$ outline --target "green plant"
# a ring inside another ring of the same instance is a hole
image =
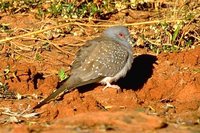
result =
[[[41,61],[42,59],[41,55],[38,53],[36,53],[35,56],[35,60]]]
[[[6,80],[10,78],[9,74],[11,71],[10,70],[10,66],[8,65],[4,70],[4,76]]]
[[[68,77],[65,73],[64,69],[60,69],[58,72],[58,75],[61,81],[62,81],[68,78]]]
[[[9,2],[1,2],[0,5],[0,12],[1,10],[4,11],[8,10],[11,5],[11,3]]]
[[[8,90],[8,88],[7,84],[0,82],[0,91],[4,91],[3,92],[7,90]]]
[[[0,31],[4,33],[10,33],[11,31],[10,32],[11,28],[10,29],[9,24],[0,24]]]

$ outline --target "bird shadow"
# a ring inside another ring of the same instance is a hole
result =
[[[130,69],[125,77],[117,81],[117,84],[122,88],[137,90],[142,88],[143,86],[152,75],[153,73],[153,68],[154,68],[153,64],[157,64],[156,61],[157,61],[157,57],[152,55],[146,54],[142,54],[144,55],[140,55],[136,57],[135,57],[134,61],[133,61],[131,69]]]
[[[89,84],[79,87],[78,86],[78,91],[81,93],[87,92],[92,90],[102,84],[91,83],[93,84]]]
[[[142,54],[144,55],[140,55],[134,58],[131,69],[128,71],[127,75],[123,78],[122,78],[115,83],[116,84],[120,86],[120,88],[123,88],[137,90],[142,88],[143,86],[152,75],[153,73],[153,68],[154,68],[153,64],[157,64],[156,61],[157,61],[157,57],[152,55],[146,54]],[[79,92],[82,93],[92,90],[100,84],[89,84],[81,87],[78,87]]]

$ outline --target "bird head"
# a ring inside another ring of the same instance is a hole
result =
[[[129,42],[131,41],[130,36],[130,34],[127,28],[128,27],[122,26],[114,26],[112,27],[111,27],[107,29],[103,32],[103,36],[109,37],[110,38],[129,48],[131,48],[131,46]]]

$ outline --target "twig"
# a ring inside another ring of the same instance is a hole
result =
[[[108,27],[116,25],[117,24],[102,25],[86,24],[78,22],[68,22],[70,23],[66,23],[56,26],[45,29],[32,32],[16,36],[12,37],[10,37],[0,40],[0,43],[8,41],[15,39],[24,37],[33,35],[37,34],[50,30],[57,28],[64,27],[70,25],[78,25],[92,27]],[[159,20],[144,22],[134,23],[118,24],[119,25],[130,26],[143,25],[155,23],[165,22],[168,23],[177,22],[184,21],[179,19],[177,20]]]

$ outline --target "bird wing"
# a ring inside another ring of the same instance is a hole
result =
[[[87,42],[86,46],[81,48],[78,52],[74,62],[73,61],[72,68],[72,75],[75,76],[79,77],[83,81],[87,82],[91,80],[100,79],[106,77],[112,77],[114,76],[123,68],[127,61],[129,54],[127,50],[120,44],[115,41],[108,38],[97,38],[95,39]]]
[[[72,70],[74,70],[80,67],[85,60],[89,55],[88,53],[90,53],[95,49],[95,45],[91,45],[93,44],[88,42],[90,41],[87,41],[84,46],[82,46],[76,54],[75,60],[72,62]]]

